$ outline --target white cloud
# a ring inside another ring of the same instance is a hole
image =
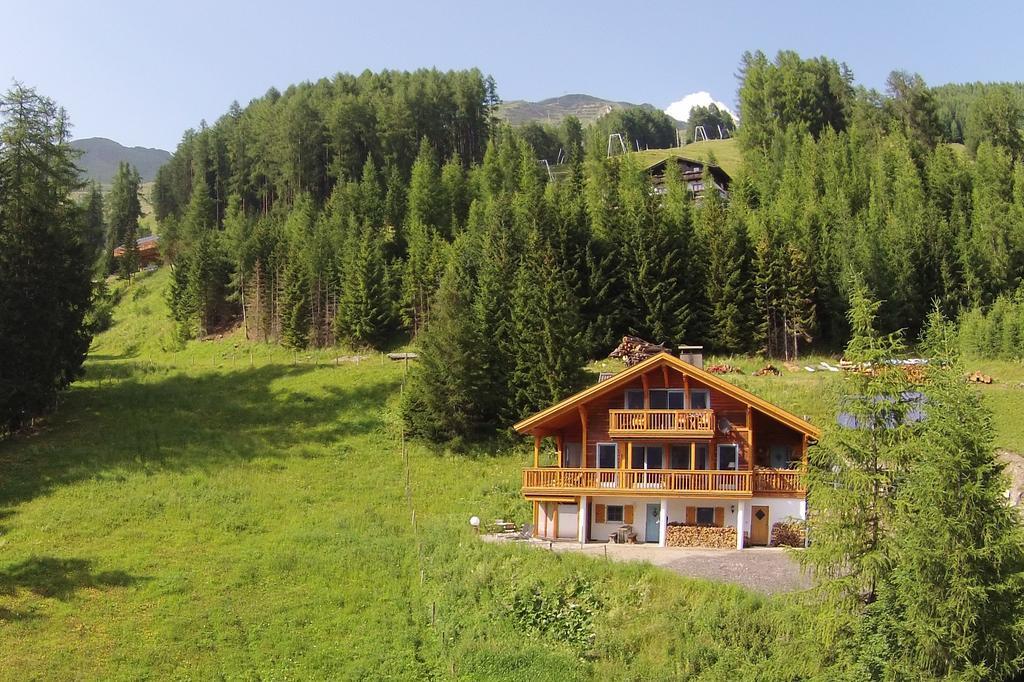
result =
[[[727,110],[738,123],[738,116],[727,105],[720,101],[715,100],[708,91],[700,91],[688,94],[681,99],[672,103],[665,109],[665,113],[679,121],[686,122],[689,118],[691,109],[696,106],[708,106],[713,103],[720,109]]]

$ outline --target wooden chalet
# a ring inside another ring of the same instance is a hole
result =
[[[139,267],[142,268],[152,264],[159,264],[160,260],[159,241],[159,236],[152,235],[136,239],[139,255]],[[119,246],[114,249],[113,255],[116,259],[123,257],[125,250],[125,246]]]
[[[681,178],[688,188],[692,197],[696,200],[701,199],[706,191],[704,173],[706,165],[715,188],[723,199],[727,199],[732,178],[719,166],[715,164],[706,164],[705,162],[676,155],[674,155],[648,166],[645,170],[651,178],[654,191],[659,194],[664,193],[665,174],[669,163],[674,163],[678,165]]]
[[[805,475],[808,449],[820,436],[818,427],[702,369],[700,357],[687,362],[663,352],[598,383],[514,425],[517,432],[534,436],[534,463],[523,471],[522,494],[533,503],[535,536],[551,540],[606,541],[611,537],[666,546],[704,544],[700,539],[711,536],[719,546],[765,545],[770,543],[773,524],[806,519]],[[552,466],[541,466],[542,440],[552,438],[556,449]]]

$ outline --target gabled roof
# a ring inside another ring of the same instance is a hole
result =
[[[579,405],[600,396],[614,391],[629,383],[651,369],[666,365],[748,405],[794,429],[815,439],[820,438],[820,429],[801,418],[715,375],[698,368],[668,353],[660,353],[608,379],[581,391],[517,423],[513,427],[517,432],[524,433],[554,418],[561,417],[572,411]]]

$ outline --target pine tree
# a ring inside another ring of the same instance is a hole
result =
[[[108,199],[109,221],[109,233],[107,245],[107,273],[118,271],[126,278],[138,269],[138,254],[137,247],[128,243],[130,237],[132,242],[138,237],[138,222],[142,214],[140,198],[139,198],[141,179],[136,169],[126,162],[121,162],[113,181]],[[112,251],[119,246],[125,246],[125,253],[120,264],[115,263]]]
[[[659,342],[677,343],[681,341],[690,320],[689,300],[679,278],[683,273],[684,263],[682,236],[663,217],[657,196],[653,194],[646,173],[625,160],[621,172],[619,190],[621,218],[617,249],[622,261],[622,280],[625,287],[623,302],[630,314],[627,323],[632,332]]]
[[[749,281],[749,258],[746,227],[737,211],[729,211],[714,187],[710,173],[705,173],[706,190],[697,213],[698,233],[707,247],[707,272],[705,290],[710,320],[709,341],[713,348],[722,352],[743,352],[751,346],[752,336],[748,320],[750,302]]]
[[[476,264],[474,255],[465,237],[459,237],[452,246],[449,260],[437,292],[436,303],[420,343],[420,361],[411,376],[408,389],[403,397],[403,414],[411,433],[436,441],[472,438],[493,429],[494,424],[481,410],[481,400],[489,386],[490,378],[483,363],[482,341],[472,309]]]
[[[339,306],[336,322],[338,337],[352,345],[378,347],[387,337],[391,329],[393,297],[384,255],[385,235],[367,225],[357,234],[358,242],[350,251],[343,268]]]
[[[849,635],[864,604],[875,602],[879,588],[891,569],[893,556],[893,537],[889,532],[896,515],[896,500],[890,493],[906,473],[914,428],[905,418],[910,406],[903,400],[910,387],[902,368],[890,363],[904,348],[899,335],[882,336],[876,331],[875,322],[879,304],[871,300],[862,279],[853,281],[849,317],[853,335],[844,356],[858,368],[844,374],[833,388],[832,400],[837,419],[827,426],[819,445],[811,451],[808,478],[809,534],[813,542],[800,557],[801,564],[810,568],[822,592],[839,617],[832,631],[822,633],[829,647],[839,638]]]
[[[83,206],[84,212],[82,230],[82,239],[87,247],[96,259],[103,253],[105,244],[107,240],[107,231],[103,196],[98,183],[93,182],[90,187],[88,195]],[[106,266],[106,258],[102,263]]]
[[[406,222],[411,225],[417,223],[431,227],[447,235],[450,217],[450,208],[443,191],[436,151],[427,138],[423,138],[420,143],[419,151],[412,169],[407,200],[407,209]]]
[[[480,397],[484,413],[495,421],[510,421],[508,411],[509,403],[508,388],[515,362],[513,340],[512,311],[514,287],[524,243],[515,227],[508,195],[499,195],[487,202],[483,212],[483,225],[479,227],[482,234],[478,235],[480,260],[473,305],[474,319],[485,347],[491,350],[481,359],[492,387]]]
[[[582,380],[583,346],[578,319],[578,304],[558,263],[554,252],[535,231],[528,236],[524,252],[524,260],[516,275],[512,306],[512,322],[514,358],[515,362],[510,384],[511,397],[510,407],[513,418],[519,418],[565,397],[578,388]]]
[[[882,579],[877,601],[867,608],[861,640],[872,643],[862,658],[866,672],[888,679],[909,679],[927,675],[939,679],[1006,679],[1020,671],[1024,643],[1024,531],[1016,511],[1007,505],[1003,494],[1008,486],[993,447],[991,415],[981,403],[981,397],[963,381],[964,368],[958,359],[956,329],[935,310],[929,318],[923,345],[931,359],[922,391],[927,399],[924,418],[913,442],[912,459],[896,490],[890,492],[897,500],[891,522],[881,530],[891,537],[891,568]]]

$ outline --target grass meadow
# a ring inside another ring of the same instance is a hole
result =
[[[0,444],[0,679],[481,679],[538,680],[611,679],[807,679],[822,671],[810,639],[818,614],[797,595],[765,597],[734,587],[680,577],[644,564],[627,565],[515,546],[482,544],[471,534],[468,517],[529,519],[530,509],[519,498],[520,468],[533,459],[528,447],[497,443],[460,454],[412,442],[404,451],[398,409],[405,367],[373,355],[359,363],[334,361],[347,350],[294,353],[232,335],[209,341],[175,344],[164,301],[166,270],[137,281],[123,293],[112,327],[95,339],[84,377],[65,395],[57,413],[15,439]],[[821,375],[799,374],[762,378],[734,376],[735,381],[800,413],[820,417]],[[1002,443],[1020,448],[1024,435],[1010,412],[997,417]],[[1003,381],[985,390],[1021,411],[1021,389]],[[1007,365],[989,373],[1020,376],[1019,367]],[[758,363],[738,360],[748,371]]]

